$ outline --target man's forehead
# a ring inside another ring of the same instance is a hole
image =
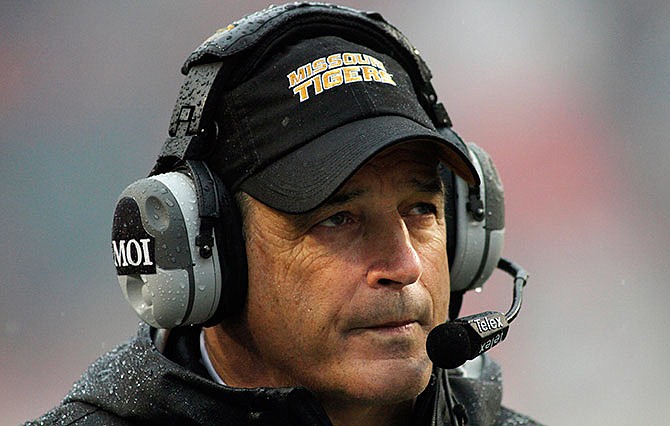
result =
[[[369,159],[366,164],[382,161],[387,161],[410,162],[418,164],[435,165],[439,162],[442,155],[442,149],[433,141],[413,140],[394,145],[381,151]]]
[[[437,165],[419,164],[413,164],[411,167],[403,168],[407,173],[396,173],[387,183],[392,183],[394,188],[417,192],[433,194],[443,192],[443,185],[441,180],[437,171]],[[370,174],[362,173],[357,173],[351,178],[334,194],[326,200],[325,204],[335,204],[342,203],[344,199],[351,199],[366,195],[376,186],[376,182],[370,178]]]
[[[440,150],[434,145],[430,143],[423,143],[416,141],[399,144],[391,147],[384,150],[372,157],[341,186],[345,188],[352,185],[352,183],[361,180],[365,180],[366,174],[379,174],[394,175],[395,179],[399,181],[406,181],[408,184],[426,180],[432,180],[437,174],[437,167],[440,161],[438,154]]]
[[[323,205],[341,204],[352,199],[362,196],[369,192],[374,185],[376,180],[383,176],[391,183],[399,188],[412,191],[433,194],[443,192],[443,186],[438,173],[438,167],[439,161],[434,150],[421,145],[412,146],[408,144],[390,148],[378,154],[374,157],[346,181],[339,190],[325,201]]]

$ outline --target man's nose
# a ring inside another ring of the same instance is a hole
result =
[[[421,262],[404,220],[399,215],[394,218],[373,226],[368,235],[368,246],[371,260],[367,275],[367,281],[370,286],[404,286],[417,282],[421,276],[423,270]]]

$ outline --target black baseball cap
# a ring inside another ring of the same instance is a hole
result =
[[[304,213],[317,207],[335,193],[351,175],[376,154],[393,145],[407,141],[422,140],[440,147],[440,160],[471,185],[479,184],[480,178],[466,151],[463,142],[450,132],[443,135],[438,132],[418,100],[407,72],[390,56],[336,36],[323,36],[298,41],[279,48],[258,64],[249,77],[222,94],[217,115],[222,140],[209,162],[233,191],[242,190],[261,202],[281,211],[289,213]]]

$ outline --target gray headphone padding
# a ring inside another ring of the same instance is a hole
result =
[[[455,197],[455,229],[456,235],[452,236],[456,242],[450,273],[452,292],[462,292],[481,287],[491,275],[495,269],[502,254],[504,239],[504,199],[502,185],[494,165],[487,153],[473,143],[469,143],[468,148],[472,159],[482,178],[482,185],[478,188],[485,212],[483,220],[476,220],[468,209],[469,193],[470,189],[465,181],[458,177],[454,177],[453,197]]]

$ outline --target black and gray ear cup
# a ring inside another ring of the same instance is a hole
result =
[[[212,178],[204,164],[200,163],[201,168],[189,168],[194,178],[182,172],[172,172],[156,175],[134,182],[121,193],[115,210],[112,233],[113,254],[119,282],[125,298],[141,319],[156,328],[172,328],[182,325],[214,323],[242,303],[240,293],[244,291],[241,285],[232,285],[230,281],[239,279],[239,272],[231,269],[235,267],[230,261],[221,262],[222,258],[240,258],[231,254],[239,250],[239,241],[225,241],[240,238],[227,231],[229,225],[241,228],[238,223],[227,224],[235,213],[221,213],[222,190]],[[243,269],[246,275],[246,264]]]
[[[447,248],[450,265],[451,293],[459,294],[481,287],[494,271],[502,254],[504,242],[504,192],[498,173],[490,157],[483,149],[472,143],[467,143],[468,150],[472,160],[481,176],[481,186],[469,187],[467,183],[445,168],[440,171],[446,190],[445,213],[447,221]]]

